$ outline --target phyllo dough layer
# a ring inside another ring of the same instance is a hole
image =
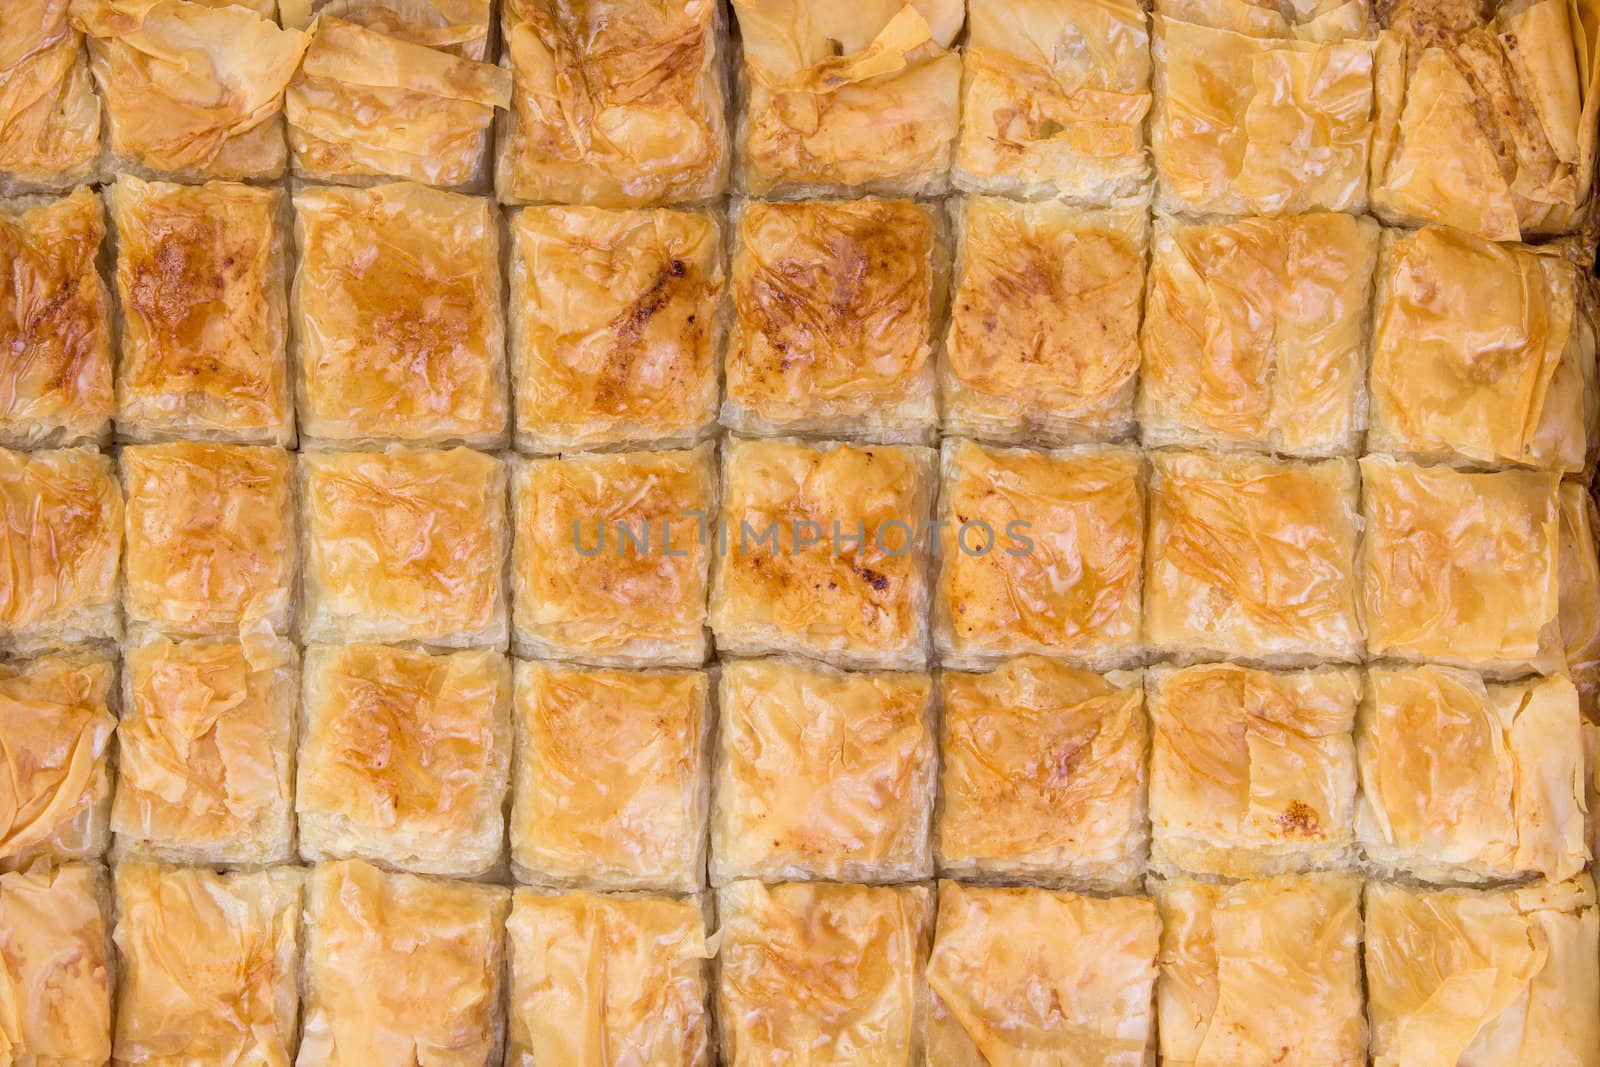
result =
[[[317,16],[325,13],[388,35],[434,48],[446,53],[480,61],[486,59],[491,27],[491,0],[277,0],[280,24],[288,28],[307,30]]]
[[[1559,619],[1567,673],[1579,690],[1581,707],[1589,716],[1596,713],[1596,699],[1600,692],[1600,555],[1597,551],[1596,531],[1600,529],[1600,512],[1586,485],[1566,479],[1560,486],[1560,515],[1558,558],[1560,586]]]
[[[100,150],[100,102],[93,90],[82,35],[68,20],[69,0],[15,0],[7,5],[7,38],[0,50],[0,195],[36,189],[60,189],[94,178]]]
[[[112,973],[108,890],[102,869],[77,863],[0,874],[0,1004],[0,1055],[19,1067],[104,1067],[112,1053]]]

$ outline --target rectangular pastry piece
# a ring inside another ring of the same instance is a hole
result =
[[[931,707],[932,681],[925,674],[849,673],[819,664],[778,658],[726,662],[721,670],[711,833],[710,881],[719,886],[744,877],[770,881],[812,879],[858,882],[903,882],[932,876],[931,832],[937,748]]]
[[[384,452],[303,453],[297,467],[301,535],[305,546],[304,586],[300,604],[300,636],[306,643],[355,641],[418,642],[432,646],[504,648],[508,637],[504,572],[511,534],[506,517],[507,477],[500,459],[467,449],[413,450],[392,447]]]
[[[1156,221],[1142,333],[1137,410],[1142,442],[1148,447],[1169,446],[1267,451],[1296,456],[1350,455],[1358,451],[1367,415],[1366,379],[1372,285],[1381,229],[1371,220],[1345,214],[1315,213],[1278,219],[1252,218],[1212,224],[1161,218]]]
[[[1140,653],[1141,572],[1144,549],[1141,457],[1130,449],[1088,448],[1050,452],[987,447],[968,440],[947,439],[942,449],[939,512],[939,568],[934,597],[934,639],[944,665],[967,669],[993,664],[1006,655],[1033,653],[1064,657],[1094,670],[1131,664]]]
[[[0,1047],[16,1067],[101,1067],[110,1061],[112,1050],[112,992],[113,976],[108,886],[104,871],[96,866],[74,863],[0,874],[0,998],[8,1007],[0,1019]]]
[[[1163,923],[1157,996],[1161,1062],[1172,1067],[1270,1067],[1288,1063],[1334,1067],[1365,1067],[1367,1038],[1362,1002],[1360,881],[1347,875],[1304,875],[1225,885],[1185,880],[1161,883],[1156,893]]]
[[[937,929],[926,973],[931,996],[927,1024],[927,1062],[945,1067],[987,1067],[998,1064],[1092,1064],[1098,1067],[1143,1067],[1154,1062],[1156,1044],[1154,995],[1161,924],[1155,903],[1145,897],[1096,898],[1035,888],[980,888],[947,881],[939,884]]]
[[[496,134],[496,191],[502,203],[555,202],[630,207],[709,201],[725,192],[729,172],[724,75],[725,30],[717,0],[505,0],[500,12],[504,44],[501,62],[514,75],[511,106]]]
[[[85,185],[58,199],[40,197],[0,200],[0,348],[8,353],[0,369],[0,447],[31,448],[107,440],[113,403],[110,295],[96,265],[107,230],[100,197]],[[0,80],[0,103],[3,107],[5,86]],[[0,135],[0,151],[4,151],[5,137]]]
[[[147,862],[124,862],[116,868],[118,983],[114,1062],[131,1066],[190,1062],[289,1065],[297,1037],[303,871],[288,867],[224,874],[202,869],[158,866]]]
[[[666,1067],[710,1067],[712,1059],[708,1005],[708,961],[713,954],[700,899],[612,896],[581,892],[549,896],[525,889],[514,892],[506,932],[510,972],[507,1017],[508,1039],[506,1067],[542,1067],[546,1064],[590,1065],[635,1063]]]
[[[439,445],[458,443],[485,449],[503,446],[507,438],[507,387],[499,257],[499,225],[492,202],[403,182],[370,188],[308,187],[294,195],[299,260],[292,295],[297,343],[297,398],[301,428],[310,442],[344,446],[386,441]]]
[[[1600,557],[1597,553],[1596,530],[1600,528],[1600,512],[1586,485],[1572,480],[1562,481],[1559,492],[1560,516],[1558,547],[1560,628],[1567,674],[1578,688],[1581,709],[1591,717],[1597,713],[1596,701],[1600,694]]]
[[[733,0],[742,47],[735,145],[738,183],[744,192],[760,197],[822,194],[936,196],[946,191],[960,113],[961,58],[953,46],[966,16],[960,0]]]
[[[1149,842],[1145,771],[1150,742],[1139,675],[1122,671],[1101,677],[1041,657],[1025,656],[982,674],[943,671],[938,678],[942,708],[941,787],[935,840],[939,871],[943,876],[1114,891],[1135,885],[1144,872]]]
[[[928,885],[876,886],[824,883],[791,883],[768,887],[754,881],[738,881],[718,893],[721,940],[716,1006],[723,1064],[778,1063],[802,1049],[809,1067],[842,1067],[859,1064],[906,1067],[923,1062],[927,991],[925,975],[935,908],[933,889]]]
[[[299,668],[297,651],[285,641],[253,635],[241,641],[229,638],[172,642],[162,637],[125,650],[122,674],[122,716],[118,728],[118,780],[110,819],[118,853],[187,864],[250,865],[290,862],[295,859],[292,771]]]
[[[639,671],[573,668],[538,662],[517,662],[514,717],[516,742],[510,828],[512,870],[520,881],[565,888],[695,893],[704,885],[709,783],[707,740],[711,724],[711,679],[704,671]]]
[[[395,869],[461,877],[483,877],[502,866],[503,815],[511,762],[511,670],[500,652],[466,650],[438,655],[381,645],[311,646],[305,658],[295,801],[302,857],[310,861],[357,856]]]
[[[514,556],[512,565],[514,645],[518,655],[567,659],[608,666],[700,666],[707,656],[706,594],[713,544],[708,527],[718,489],[711,444],[681,451],[582,454],[518,460],[513,490]]]
[[[1535,873],[1557,881],[1580,871],[1590,857],[1585,835],[1584,758],[1577,690],[1561,676],[1487,687],[1479,676],[1453,667],[1424,666],[1370,671],[1355,737],[1362,787],[1356,818],[1357,835],[1367,860],[1386,875],[1438,883],[1477,883],[1518,879]]]
[[[888,442],[929,443],[937,428],[933,348],[935,324],[942,315],[948,266],[935,207],[904,200],[772,203],[751,200],[738,208],[732,264],[733,330],[726,357],[727,394],[721,421],[737,432],[755,435],[790,433],[832,435]]]
[[[7,5],[7,44],[0,56],[0,196],[40,190],[64,190],[99,176],[101,105],[93,90],[82,33],[68,19],[69,0],[12,0]]]
[[[109,190],[109,205],[116,232],[116,281],[122,317],[118,369],[118,432],[123,439],[139,441],[181,438],[292,445],[296,435],[287,361],[287,202],[280,190],[220,182],[191,186],[146,181],[124,174]]]
[[[550,206],[529,208],[510,214],[510,352],[518,450],[539,453],[608,448],[684,446],[709,435],[716,418],[720,351],[723,337],[721,298],[726,285],[721,224],[714,215],[699,212]]]
[[[296,1063],[321,1067],[371,1067],[378,1064],[430,1063],[482,1067],[500,1063],[504,1031],[502,993],[509,894],[505,888],[386,873],[360,860],[318,864],[310,873],[305,925],[307,942],[303,968],[304,1030]]]
[[[862,446],[835,442],[805,443],[788,439],[757,441],[729,439],[723,451],[723,494],[710,613],[719,652],[739,656],[791,651],[847,667],[920,670],[927,658],[928,558],[931,548],[926,529],[935,490],[934,452],[919,446]]]
[[[1504,891],[1422,890],[1369,882],[1365,896],[1368,1013],[1372,1027],[1371,1061],[1375,1067],[1417,1067],[1421,1065],[1492,1064],[1496,1067],[1596,1067],[1600,1060],[1600,922],[1592,876],[1585,874],[1561,883],[1540,882]]]

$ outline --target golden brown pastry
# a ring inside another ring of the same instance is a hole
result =
[[[303,873],[291,866],[230,874],[128,861],[116,867],[115,883],[118,919],[114,935],[119,957],[115,1050],[116,1063],[132,1065],[200,1062],[289,1067],[295,1042],[299,1007],[300,927]]]
[[[385,873],[359,860],[319,864],[310,872],[306,927],[307,946],[303,969],[305,1023],[297,1064],[343,1067],[414,1063],[482,1067],[499,1061],[504,1028],[501,1002],[505,926],[510,896],[505,888]]]
[[[1142,897],[1100,899],[1033,888],[974,888],[949,881],[940,882],[937,930],[926,974],[931,994],[927,1028],[928,1062],[945,1067],[1024,1067],[1031,1064],[1096,1065],[1100,1067],[1146,1067],[1155,1055],[1154,987],[1161,925],[1154,902]]]
[[[68,22],[69,0],[12,0],[6,7],[6,42],[0,49],[0,195],[36,189],[63,189],[96,176],[100,147],[100,102],[93,92],[82,34]]]
[[[498,225],[491,202],[403,182],[368,188],[310,187],[295,194],[296,236],[300,257],[293,287],[299,370],[297,393],[301,426],[309,439],[347,444],[394,440],[422,444],[461,443],[481,448],[499,447],[506,440],[506,377],[498,253]]]
[[[502,861],[503,809],[511,763],[511,671],[501,652],[461,651],[440,655],[381,645],[312,646],[306,654],[295,800],[303,859],[357,857],[420,873],[475,877],[491,873]]]
[[[1139,676],[1124,671],[1101,677],[1041,657],[1024,656],[983,674],[943,671],[939,678],[942,713],[941,782],[936,849],[940,874],[970,879],[1017,880],[1106,891],[1130,887],[1144,872],[1149,840],[1145,767],[1150,741]]]
[[[118,730],[118,782],[110,820],[120,854],[143,855],[170,862],[224,865],[292,862],[294,822],[291,772],[299,675],[297,653],[288,642],[251,635],[242,642],[229,638],[178,642],[159,639],[125,650],[122,672],[122,712]]]
[[[1600,1062],[1600,1016],[1593,1007],[1600,998],[1600,926],[1592,877],[1584,874],[1560,884],[1540,883],[1506,891],[1423,890],[1369,883],[1366,890],[1366,972],[1374,1067],[1454,1067],[1473,1063],[1500,1067],[1593,1067]]]
[[[709,1039],[707,961],[713,955],[699,899],[631,898],[576,892],[552,897],[520,889],[514,894],[507,932],[510,972],[507,1067],[542,1067],[546,1064],[599,1067],[610,1064],[649,1064],[658,1067],[708,1067],[712,1060]]]
[[[708,651],[705,631],[707,576],[713,545],[708,528],[717,488],[711,445],[685,451],[604,453],[521,460],[516,471],[513,508],[516,533],[513,564],[515,646],[519,655],[564,658],[611,666],[700,666]]]
[[[1366,419],[1365,381],[1372,279],[1380,230],[1371,220],[1344,214],[1313,213],[1281,219],[1251,218],[1216,224],[1189,223],[1165,218],[1156,221],[1142,335],[1137,408],[1142,442],[1147,446],[1239,448],[1308,457],[1356,452]]]
[[[630,211],[585,207],[529,207],[511,215],[510,312],[512,381],[515,400],[517,448],[534,453],[598,448],[683,446],[707,435],[716,423],[718,356],[722,333],[720,298],[725,286],[721,226],[715,215],[661,209]]]
[[[710,726],[710,679],[701,671],[633,671],[572,668],[537,662],[516,663],[515,729],[517,754],[510,821],[512,868],[519,880],[553,886],[605,890],[697,891],[703,886],[708,800],[706,744]]]
[[[491,0],[277,0],[280,24],[289,28],[308,30],[316,16],[324,14],[395,37],[473,60],[483,60],[486,55],[491,23]]]
[[[721,928],[717,1001],[722,1063],[775,1063],[800,1056],[809,1067],[873,1064],[877,1067],[909,1067],[922,1062],[927,995],[925,973],[935,905],[931,888],[925,885],[879,887],[829,883],[791,883],[768,887],[750,880],[727,885],[717,896]]]
[[[1588,818],[1588,841],[1592,856],[1600,856],[1600,723],[1586,721],[1581,724],[1586,756],[1586,776],[1585,793]]]
[[[1600,692],[1600,558],[1597,554],[1596,530],[1600,528],[1600,513],[1586,486],[1574,481],[1563,481],[1559,493],[1560,513],[1558,560],[1560,582],[1559,611],[1560,627],[1567,673],[1579,690],[1581,709],[1594,715],[1597,696]]]
[[[497,135],[496,191],[502,202],[548,201],[626,207],[708,201],[725,191],[729,167],[723,79],[723,28],[716,0],[507,0],[501,12],[504,42],[502,65],[512,69],[514,84],[510,114]]]
[[[75,863],[0,874],[0,1005],[0,1056],[18,1067],[103,1067],[112,1054],[110,934],[105,876],[101,868]]]
[[[739,207],[732,264],[733,332],[726,358],[727,395],[722,422],[739,432],[762,436],[788,432],[855,436],[878,441],[927,443],[937,426],[932,345],[935,316],[941,313],[946,267],[934,207],[904,200],[768,203],[751,200]]]
[[[721,673],[709,875],[714,886],[749,877],[769,881],[816,878],[852,882],[904,881],[930,877],[936,743],[930,706],[932,682],[925,674],[849,673],[806,661],[774,658],[725,662]]]

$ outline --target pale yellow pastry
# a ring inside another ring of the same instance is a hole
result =
[[[18,1067],[104,1067],[112,1053],[112,968],[106,878],[99,867],[75,863],[0,874],[0,1006],[0,1056]]]
[[[1597,554],[1596,531],[1600,526],[1600,513],[1585,484],[1569,480],[1561,484],[1559,492],[1560,516],[1558,547],[1560,628],[1567,673],[1579,690],[1581,707],[1588,715],[1596,714],[1596,698],[1600,695],[1600,558]]]
[[[6,7],[7,31],[5,46],[0,51],[0,195],[35,189],[63,189],[96,176],[100,150],[100,103],[93,90],[82,35],[68,20],[69,0],[12,0]]]
[[[277,0],[279,23],[288,28],[307,30],[318,15],[325,14],[393,36],[474,60],[485,60],[492,21],[490,0]]]

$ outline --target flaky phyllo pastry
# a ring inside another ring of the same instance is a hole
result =
[[[0,40],[0,194],[31,188],[60,188],[92,177],[100,148],[100,102],[93,92],[80,32],[68,21],[68,0],[15,0],[7,4],[4,40]]]
[[[0,1056],[14,1064],[75,1067],[106,1063],[111,1055],[112,968],[107,878],[97,866],[75,863],[0,874],[0,1006]]]

